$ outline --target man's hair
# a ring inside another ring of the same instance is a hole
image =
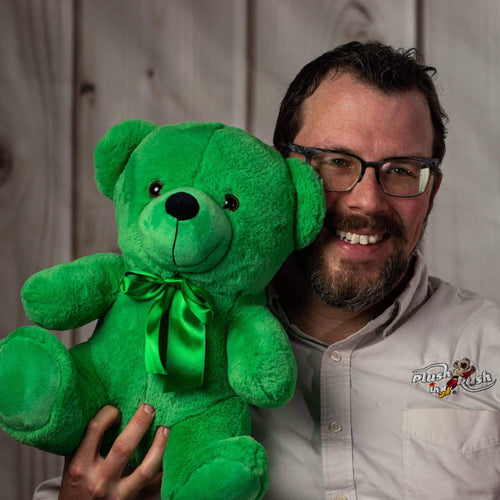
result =
[[[314,92],[326,76],[340,72],[348,72],[361,82],[378,89],[387,94],[408,91],[417,89],[423,93],[429,106],[433,129],[433,156],[441,160],[445,153],[446,124],[448,117],[440,103],[432,78],[437,72],[434,67],[426,66],[415,49],[398,50],[378,42],[362,43],[355,41],[338,47],[325,53],[303,67],[290,85],[280,107],[273,139],[274,145],[283,156],[288,156],[287,144],[293,142],[302,124],[303,102]]]

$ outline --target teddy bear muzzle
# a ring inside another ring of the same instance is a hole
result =
[[[153,200],[146,206],[141,215],[139,227],[142,246],[146,253],[156,264],[174,271],[183,271],[198,272],[208,270],[214,267],[221,261],[228,250],[232,237],[232,227],[225,210],[203,191],[192,187],[180,187],[165,194]]]

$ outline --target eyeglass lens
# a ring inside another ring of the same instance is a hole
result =
[[[388,161],[379,166],[379,182],[386,193],[397,196],[416,196],[426,190],[430,176],[430,169],[425,163],[409,159],[399,159]],[[339,192],[351,190],[358,181],[363,169],[362,164],[357,158],[346,154],[338,153],[316,153],[311,158],[311,165],[316,169],[323,180],[325,189]]]

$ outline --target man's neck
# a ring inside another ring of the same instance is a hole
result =
[[[355,310],[331,306],[322,301],[312,290],[309,284],[290,257],[275,278],[274,282],[279,297],[280,303],[290,322],[308,335],[329,345],[344,339],[363,328],[367,323],[383,312],[395,295],[391,294],[386,300],[367,309],[361,310]]]

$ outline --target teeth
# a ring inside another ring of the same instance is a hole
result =
[[[342,231],[336,231],[337,236],[341,239],[351,244],[356,244],[367,245],[374,244],[378,242],[383,239],[383,234],[369,235],[364,235]]]

